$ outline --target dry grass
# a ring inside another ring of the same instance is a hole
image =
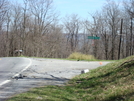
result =
[[[95,60],[95,57],[92,55],[88,55],[77,52],[71,54],[70,55],[68,58],[69,59],[84,60]]]

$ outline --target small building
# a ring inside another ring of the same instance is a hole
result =
[[[15,50],[14,54],[15,52],[15,56],[21,56],[23,51],[24,50]]]

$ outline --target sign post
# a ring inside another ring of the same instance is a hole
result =
[[[100,38],[101,37],[93,36],[88,36],[88,39],[92,39],[92,45],[94,45],[94,40],[99,40]]]
[[[88,39],[94,39],[95,40],[100,39],[100,37],[94,36],[88,36]]]
[[[92,52],[95,56],[95,51],[96,53],[95,49],[96,47],[94,45],[96,44],[95,41],[95,40],[99,40],[100,38],[101,37],[93,36],[88,36],[88,39],[91,39],[92,43],[90,44],[94,47],[92,48]]]

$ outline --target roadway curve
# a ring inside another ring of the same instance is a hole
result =
[[[0,58],[0,101],[3,101],[12,96],[15,94],[21,93],[26,91],[30,89],[30,88],[37,87],[45,85],[62,85],[70,79],[75,76],[81,74],[81,70],[86,69],[94,69],[100,66],[106,65],[106,64],[110,62],[101,62],[103,63],[97,62],[93,62],[77,61],[59,60],[54,59],[50,59],[32,58],[25,58],[16,57],[12,58]],[[11,78],[20,74],[22,74],[25,76],[22,80],[22,78],[18,79],[15,79]]]

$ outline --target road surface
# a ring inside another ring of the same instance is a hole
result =
[[[15,58],[9,57],[11,58],[0,58],[0,101],[3,101],[12,96],[16,94],[24,92],[30,89],[30,88],[42,86],[47,85],[62,85],[68,81],[68,80],[77,75],[81,74],[81,71],[85,69],[94,69],[100,66],[106,65],[106,64],[110,62],[102,62],[102,64],[99,63],[101,62],[95,62],[77,61],[62,60],[50,59],[32,58],[27,58],[13,57]],[[22,78],[18,78],[18,77],[21,73],[24,77]]]

